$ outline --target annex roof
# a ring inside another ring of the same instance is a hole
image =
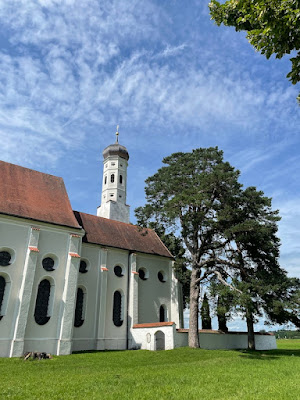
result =
[[[15,216],[76,228],[80,228],[76,219],[73,213],[66,189],[62,178],[40,172],[2,161],[0,161],[0,213]]]
[[[83,239],[83,242],[102,245],[111,247],[124,249],[132,251],[145,253],[172,258],[174,257],[172,255],[153,230],[149,229],[141,228],[137,226],[96,216],[76,211],[74,212],[79,224],[82,226],[86,233]]]

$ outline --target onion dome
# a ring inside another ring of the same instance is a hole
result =
[[[118,130],[119,126],[117,126],[116,138],[116,142],[115,143],[110,145],[104,149],[103,154],[104,160],[110,156],[118,156],[128,161],[129,157],[129,154],[126,148],[118,143],[119,130],[118,132]]]
[[[110,145],[104,149],[103,154],[104,159],[108,158],[110,156],[118,156],[128,161],[129,157],[129,154],[126,148],[118,143],[116,143]]]

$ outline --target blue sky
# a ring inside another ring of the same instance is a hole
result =
[[[300,165],[300,109],[296,101],[298,89],[285,78],[290,69],[289,58],[267,60],[249,45],[243,33],[236,33],[234,29],[216,26],[210,19],[206,2],[202,0],[107,0],[34,0],[0,0],[0,138],[2,146],[1,156],[3,160],[63,177],[74,209],[95,214],[100,199],[102,168],[102,149],[115,140],[116,125],[120,124],[120,143],[126,146],[130,154],[127,203],[131,205],[131,219],[134,223],[133,208],[144,204],[144,180],[159,169],[163,157],[177,151],[189,151],[198,147],[219,146],[224,152],[224,158],[241,171],[241,182],[246,186],[255,185],[273,199],[273,207],[279,209],[282,217],[279,234],[282,241],[281,256],[282,265],[291,275],[300,277],[300,187],[299,183]]]

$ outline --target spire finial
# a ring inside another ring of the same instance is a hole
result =
[[[116,143],[118,143],[119,129],[119,125],[117,125],[117,127],[116,131],[117,129],[116,134]]]

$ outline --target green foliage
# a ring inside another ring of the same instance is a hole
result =
[[[207,329],[211,330],[212,328],[210,313],[210,308],[208,299],[206,294],[205,292],[203,299],[200,312],[202,324],[202,329]]]
[[[212,17],[218,25],[222,24],[235,27],[236,31],[247,31],[247,38],[257,51],[259,51],[269,59],[274,53],[277,58],[282,58],[284,55],[289,54],[293,51],[297,51],[296,56],[291,58],[292,66],[291,72],[287,76],[292,83],[295,84],[300,81],[300,4],[299,0],[229,0],[222,4],[216,0],[212,0],[209,5],[210,11]]]
[[[159,169],[157,173],[147,179],[145,187],[147,202],[142,214],[156,223],[161,224],[165,227],[172,227],[180,230],[181,236],[189,256],[191,269],[190,298],[190,321],[189,342],[192,347],[199,347],[198,336],[199,289],[200,282],[205,280],[216,269],[214,259],[216,250],[224,247],[224,241],[220,233],[223,228],[225,216],[230,199],[238,193],[241,185],[237,181],[239,174],[229,163],[223,161],[223,152],[216,148],[200,148],[188,153],[175,153],[163,159],[165,166]]]
[[[278,263],[280,242],[277,236],[277,224],[280,218],[277,210],[273,211],[271,200],[253,186],[243,190],[238,181],[239,173],[228,163],[223,161],[223,153],[217,148],[200,149],[187,153],[175,153],[162,160],[165,165],[154,175],[146,180],[146,192],[147,202],[146,206],[137,210],[137,216],[140,223],[151,223],[166,243],[174,251],[179,253],[180,257],[184,257],[184,248],[188,252],[191,269],[190,284],[190,336],[194,340],[189,342],[192,347],[198,346],[197,338],[200,283],[207,283],[214,275],[225,285],[230,286],[232,290],[230,300],[228,296],[218,308],[220,325],[226,330],[226,320],[232,310],[242,311],[246,319],[249,333],[249,347],[254,346],[254,335],[253,326],[255,319],[265,313],[270,322],[284,323],[290,321],[298,327],[300,323],[299,308],[299,280],[290,278]],[[165,234],[167,227],[174,227],[180,230],[183,246],[173,234],[169,236]]]
[[[283,340],[278,342],[278,350],[260,352],[209,350],[182,348],[161,352],[138,351],[93,352],[56,357],[52,360],[32,361],[25,362],[19,359],[0,359],[1,385],[1,399],[23,400],[28,399],[63,400],[79,399],[86,400],[105,400],[126,399],[153,400],[198,399],[213,400],[217,399],[270,400],[284,400],[299,398],[300,364],[300,340]]]
[[[151,216],[150,211],[147,205],[144,207],[139,207],[135,209],[135,214],[137,221],[137,223],[140,227],[153,229],[157,234],[168,249],[175,258],[174,266],[174,270],[176,278],[178,279],[182,286],[183,302],[183,306],[185,309],[189,300],[190,276],[190,270],[188,269],[189,261],[185,254],[186,251],[183,245],[182,239],[178,237],[172,232],[167,233],[165,228],[162,224],[155,221],[151,221]]]
[[[228,224],[225,234],[229,240],[226,250],[226,256],[230,263],[229,267],[234,286],[242,292],[239,296],[235,296],[236,305],[246,314],[248,313],[254,317],[262,316],[262,311],[269,318],[269,322],[284,323],[293,322],[296,326],[300,326],[299,299],[300,280],[293,278],[289,278],[285,270],[281,268],[278,261],[280,241],[277,236],[278,211],[273,211],[271,207],[271,199],[264,196],[262,191],[257,191],[253,186],[242,191],[240,196],[235,199],[236,204],[228,210],[226,224]]]
[[[295,340],[296,339],[300,340],[300,330],[288,330],[280,329],[282,330],[273,331],[271,332],[275,335],[276,339],[291,339]]]

